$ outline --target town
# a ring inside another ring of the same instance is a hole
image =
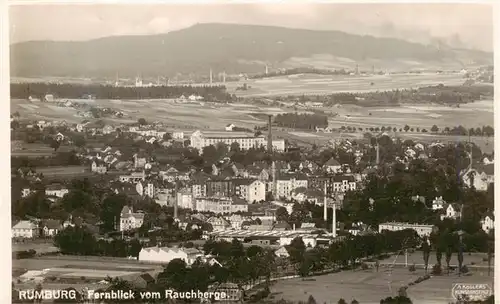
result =
[[[134,288],[156,288],[176,285],[169,267],[186,267],[192,271],[202,271],[196,267],[222,268],[228,272],[221,278],[205,277],[204,289],[209,290],[208,282],[222,283],[236,297],[261,300],[267,289],[259,290],[259,280],[297,274],[306,276],[348,267],[374,267],[373,256],[381,258],[380,264],[390,267],[430,268],[429,273],[487,271],[488,266],[469,264],[465,255],[457,268],[450,258],[454,252],[485,252],[484,258],[491,268],[494,242],[493,156],[482,152],[473,142],[444,143],[437,141],[429,144],[405,140],[386,132],[366,132],[361,140],[340,139],[319,147],[305,147],[274,137],[275,122],[270,114],[267,123],[254,133],[242,132],[232,123],[219,131],[175,130],[141,118],[135,123],[114,126],[85,122],[71,125],[55,121],[27,121],[17,112],[11,117],[12,153],[13,240],[21,248],[28,248],[30,243],[49,244],[53,241],[57,249],[30,249],[13,252],[13,258],[49,260],[57,251],[66,255],[122,257],[145,263],[140,265],[168,265],[164,273],[153,267],[144,267],[150,273],[145,285],[136,286],[137,275],[130,271],[107,284],[115,287],[124,282]],[[21,273],[16,282],[23,286],[51,279],[52,283],[90,285],[107,278],[90,272],[81,266],[72,266],[81,276],[55,269],[48,274],[38,270]],[[447,255],[445,267],[439,259],[433,266],[418,260],[412,263],[389,261],[390,255],[422,248],[428,239],[432,249]],[[240,276],[230,267],[249,267],[244,260],[232,261],[233,256],[248,256],[268,266],[256,273]],[[376,245],[379,238],[384,238],[393,245]],[[360,242],[377,247],[356,248]],[[177,290],[190,290],[189,285],[173,287]]]
[[[277,6],[253,3],[186,6],[178,4],[59,6],[10,6],[10,173],[12,269],[12,303],[130,303],[397,304],[430,303],[459,304],[493,304],[494,300],[495,237],[494,76],[491,10],[487,5],[461,4],[350,5],[302,3]]]

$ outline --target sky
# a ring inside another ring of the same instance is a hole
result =
[[[9,12],[10,24],[10,42],[14,43],[33,40],[88,40],[107,36],[157,34],[182,29],[198,23],[207,23],[211,22],[268,25],[321,30],[338,30],[356,34],[399,38],[422,43],[434,43],[439,40],[457,47],[471,48],[489,51],[493,51],[493,8],[487,4],[425,4],[421,3],[389,4],[301,3],[273,4],[269,3],[235,4],[216,4],[102,4],[70,5],[66,4],[50,5],[12,5]]]

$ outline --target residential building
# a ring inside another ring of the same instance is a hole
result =
[[[104,162],[105,161],[94,160],[92,163],[91,167],[91,171],[98,174],[104,174],[107,172],[107,168]]]
[[[266,197],[266,184],[261,181],[257,180],[245,179],[240,180],[235,180],[236,188],[236,195],[241,198],[246,200],[249,203],[264,201]]]
[[[235,195],[236,193],[236,185],[233,179],[227,179],[229,180],[221,179],[212,179],[214,180],[210,180],[206,181],[206,190],[207,196],[216,196],[231,197]]]
[[[272,142],[272,147],[273,151],[279,152],[283,152],[286,150],[286,146],[285,141],[284,139],[273,139]],[[265,147],[267,147],[267,139],[265,139],[264,142]]]
[[[432,207],[433,210],[439,210],[443,209],[446,203],[443,199],[441,195],[440,197],[437,197],[433,200]]]
[[[30,195],[30,194],[34,192],[35,191],[33,191],[29,188],[23,188],[22,190],[22,194],[21,192],[22,197],[26,197]]]
[[[120,231],[124,231],[129,230],[136,229],[141,227],[144,221],[145,214],[142,212],[133,212],[133,211],[132,207],[124,206],[122,209],[120,216]]]
[[[187,189],[183,189],[180,191],[178,191],[177,196],[177,205],[179,208],[188,209],[195,209],[193,194]]]
[[[457,219],[461,217],[461,206],[455,203],[451,203],[453,204],[447,204],[444,209],[444,214],[441,214],[441,220],[445,219],[446,218],[453,219]]]
[[[218,216],[211,216],[207,221],[207,223],[211,225],[214,231],[215,230],[223,230],[227,229],[232,226],[231,225],[225,218]]]
[[[300,174],[294,175],[283,175],[278,177],[276,181],[276,197],[284,197],[288,199],[292,199],[292,192],[296,189],[302,187],[307,188],[308,184],[307,176]]]
[[[147,182],[139,181],[136,185],[136,189],[137,193],[141,196],[145,196],[147,197],[154,198],[156,193],[155,191],[156,189],[155,184],[152,182]]]
[[[472,169],[467,169],[469,170],[463,172],[462,177],[464,183],[470,187],[474,187],[478,191],[487,191],[489,185],[494,183],[494,164],[490,164],[486,165],[480,165],[476,166]]]
[[[202,132],[198,130],[198,131],[193,132],[190,138],[190,143],[191,147],[195,148],[201,151],[204,147],[212,145],[215,146],[219,143],[223,143],[229,146],[233,143],[238,143],[241,150],[246,150],[252,148],[258,148],[264,146],[265,139],[263,135],[255,136],[254,134],[242,132]]]
[[[206,197],[207,195],[207,188],[205,184],[200,184],[196,183],[198,184],[194,184],[191,186],[192,194],[194,198],[199,197]]]
[[[63,227],[60,221],[56,220],[44,220],[41,225],[43,236],[49,237],[53,237],[57,235],[63,228]]]
[[[119,176],[119,178],[120,182],[136,183],[141,181],[145,181],[146,176],[144,171],[140,172],[132,172],[131,174],[127,175],[123,175]]]
[[[341,173],[342,171],[342,167],[340,163],[334,158],[332,157],[325,163],[323,167],[326,172],[331,173]]]
[[[69,193],[69,190],[62,185],[58,184],[53,184],[46,187],[45,194],[47,196],[52,196],[60,198],[65,197],[63,196]]]
[[[396,222],[389,222],[387,223],[383,223],[379,224],[379,233],[380,233],[385,230],[390,231],[399,231],[407,229],[410,229],[415,230],[420,237],[427,236],[429,236],[432,232],[435,226],[431,225],[421,224],[415,224]]]
[[[248,205],[247,203],[236,198],[218,197],[200,197],[195,199],[195,204],[197,212],[211,212],[217,214],[229,214],[237,212],[248,212]]]
[[[227,217],[227,219],[230,223],[232,228],[238,230],[242,229],[242,224],[245,220],[245,217],[242,216],[238,214],[232,214],[231,216]]]
[[[175,247],[171,248],[167,247],[160,247],[156,246],[156,247],[143,248],[139,253],[139,261],[159,263],[166,264],[175,259],[180,259],[184,261],[187,265],[191,265],[199,258],[204,257],[203,253],[199,250],[194,248],[181,248]]]
[[[180,131],[174,131],[176,132],[172,132],[172,138],[176,140],[180,140],[184,139],[184,132]]]
[[[233,124],[229,124],[225,126],[225,130],[228,131],[233,131],[233,130],[235,127],[235,125]]]
[[[482,230],[488,233],[493,229],[494,229],[494,218],[493,214],[488,214],[490,215],[486,215],[481,221],[481,224]]]
[[[335,196],[336,194],[343,193],[349,191],[353,191],[357,189],[357,184],[354,176],[348,175],[323,175],[319,176],[309,176],[309,189],[321,191],[323,194],[325,183],[326,183],[327,196]]]
[[[20,221],[12,227],[12,237],[15,238],[35,238],[39,236],[39,228],[37,224],[30,221]]]

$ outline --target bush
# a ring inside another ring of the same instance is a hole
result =
[[[362,269],[365,270],[369,269],[369,268],[368,264],[364,263],[362,263],[361,266]]]
[[[442,269],[441,265],[437,264],[435,264],[432,269],[431,273],[434,275],[442,275]]]
[[[416,271],[416,267],[415,264],[409,266],[409,271],[411,272],[415,272]]]
[[[461,273],[464,273],[465,274],[469,272],[469,271],[468,267],[464,265],[463,267],[462,265]]]

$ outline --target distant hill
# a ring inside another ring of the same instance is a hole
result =
[[[225,24],[199,24],[194,26],[165,34],[141,36],[119,36],[79,42],[30,41],[11,45],[11,74],[16,77],[38,77],[49,76],[72,77],[99,77],[114,78],[117,73],[121,77],[133,77],[139,74],[148,77],[199,74],[208,75],[210,67],[214,70],[214,75],[223,71],[230,74],[263,72],[266,64],[272,69],[293,67],[346,68],[354,69],[357,63],[362,68],[392,69],[403,68],[452,67],[460,69],[465,66],[493,63],[493,54],[480,51],[446,48],[419,44],[397,39],[354,35],[336,31],[319,31],[266,26]]]

